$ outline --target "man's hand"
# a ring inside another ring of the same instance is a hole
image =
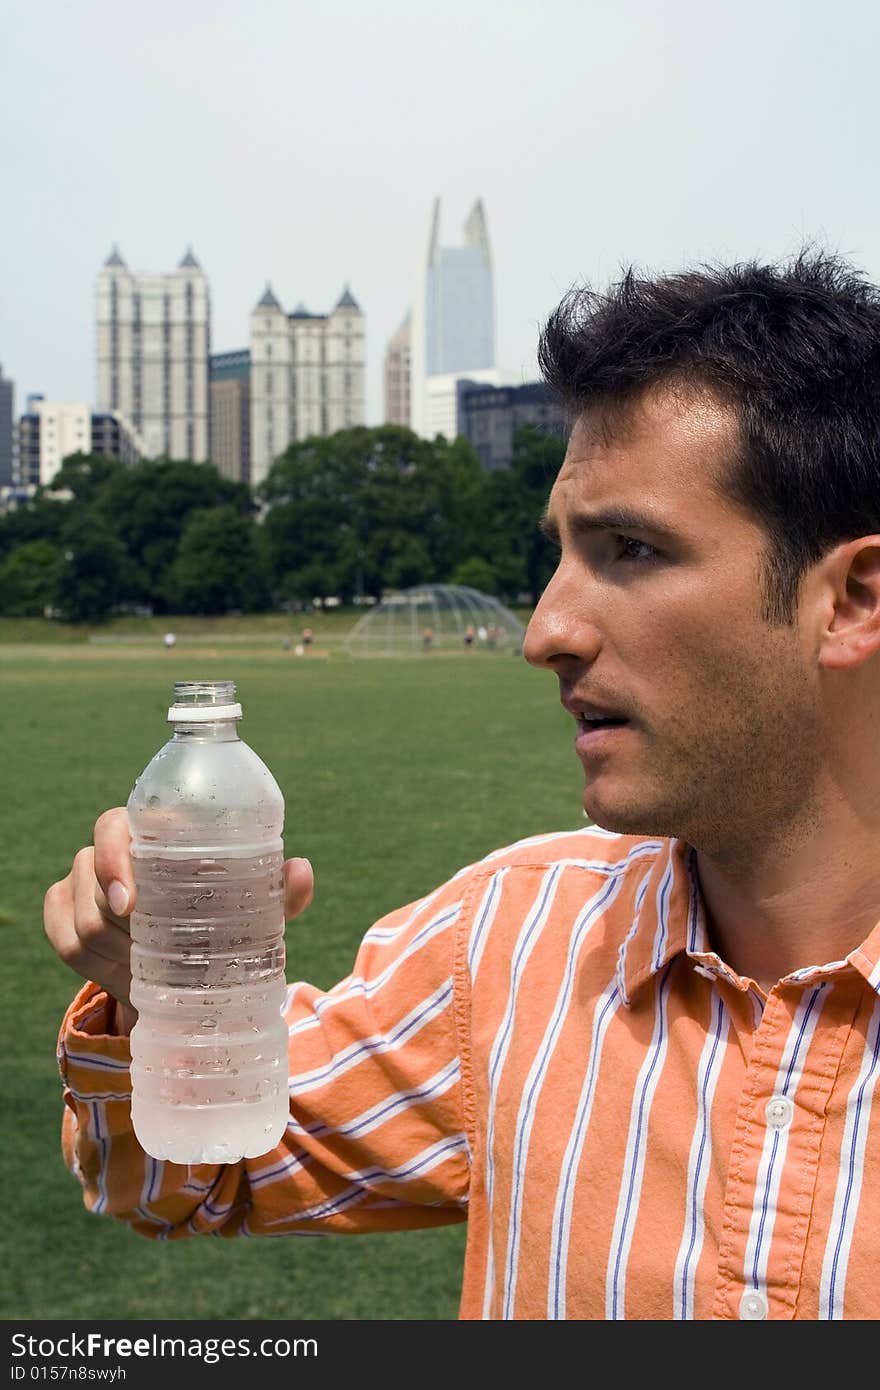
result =
[[[81,848],[74,858],[70,874],[50,887],[44,898],[44,926],[49,941],[62,960],[80,975],[101,985],[116,1002],[115,1020],[111,1020],[112,1032],[128,1035],[138,1016],[128,1000],[131,986],[129,916],[135,903],[135,888],[130,849],[130,835],[126,809],[118,806],[104,813],[95,824],[94,845]],[[313,898],[313,876],[307,859],[291,859],[284,863],[285,917],[293,918],[305,910]]]

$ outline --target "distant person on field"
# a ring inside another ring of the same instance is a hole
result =
[[[472,624],[468,624],[465,628],[464,633],[463,640],[465,648],[472,648],[474,645],[476,637],[476,630]]]
[[[531,619],[522,649],[530,664],[556,675],[584,774],[584,828],[541,833],[490,853],[366,930],[349,976],[328,993],[301,982],[289,990],[291,1124],[271,1153],[222,1168],[151,1163],[129,1127],[129,920],[134,891],[125,809],[105,812],[68,875],[45,894],[46,933],[63,960],[86,979],[60,1030],[64,1155],[91,1209],[116,1216],[147,1237],[385,1231],[468,1221],[460,1316],[467,1319],[878,1320],[880,1309],[880,291],[841,258],[807,251],[788,264],[704,267],[651,277],[630,271],[604,294],[574,290],[548,319],[538,350],[545,381],[570,412],[569,444],[543,519],[559,559]],[[306,909],[314,886],[307,860],[286,862],[287,915]],[[541,770],[508,740],[507,757],[520,760],[522,825],[540,788]],[[462,814],[458,796],[430,816]]]
[[[314,634],[311,626],[306,626],[302,629],[301,640],[302,645],[307,654],[311,648],[314,640]]]
[[[430,626],[426,626],[423,630],[422,637],[422,645],[424,650],[430,650],[433,644],[433,630]]]

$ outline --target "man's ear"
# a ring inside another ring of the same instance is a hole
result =
[[[822,607],[819,654],[819,663],[827,669],[844,669],[856,667],[880,652],[880,535],[871,535],[841,544],[826,555],[817,567],[814,578],[818,580]]]

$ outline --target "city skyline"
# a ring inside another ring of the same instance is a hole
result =
[[[192,0],[121,18],[109,0],[89,0],[72,10],[60,0],[14,1],[7,16],[3,54],[4,172],[15,210],[4,225],[4,272],[0,279],[0,356],[20,413],[27,395],[95,402],[92,296],[95,271],[114,241],[134,269],[173,266],[191,243],[212,287],[212,354],[244,348],[254,293],[269,280],[281,303],[328,307],[349,282],[368,320],[367,424],[383,418],[383,353],[413,300],[429,208],[440,196],[447,227],[460,227],[477,193],[487,208],[491,228],[496,314],[496,363],[516,381],[535,380],[539,326],[572,284],[603,286],[630,262],[657,271],[709,259],[783,259],[809,238],[841,252],[880,281],[880,195],[869,177],[880,100],[872,74],[880,15],[861,0],[844,0],[831,11],[816,0],[743,0],[736,6],[620,0],[614,5],[553,0],[538,9],[452,0],[429,13],[398,0],[380,0],[366,11],[349,0],[331,0],[319,10],[263,0],[244,32],[232,0]]]

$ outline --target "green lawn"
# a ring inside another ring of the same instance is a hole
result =
[[[295,658],[259,625],[223,646],[223,628],[174,625],[180,635],[174,651],[157,650],[157,641],[113,641],[41,644],[30,633],[6,631],[0,661],[5,788],[0,823],[0,937],[5,945],[2,983],[8,1054],[4,1098],[6,1213],[0,1285],[0,1315],[6,1319],[245,1318],[453,1318],[457,1311],[465,1228],[352,1238],[223,1241],[204,1238],[159,1245],[83,1208],[79,1187],[63,1165],[59,1144],[61,1090],[55,1060],[56,1029],[77,980],[52,954],[42,932],[42,897],[49,883],[67,872],[75,849],[90,841],[97,813],[125,801],[134,779],[168,734],[164,719],[174,679],[234,678],[245,713],[240,732],[271,767],[286,796],[285,852],[310,856],[318,880],[315,903],[287,932],[288,976],[328,987],[348,971],[360,936],[377,916],[429,890],[458,868],[504,843],[543,830],[582,825],[580,768],[573,753],[571,723],[558,704],[555,678],[507,654],[481,652],[408,661],[351,661],[336,642],[325,657]]]

